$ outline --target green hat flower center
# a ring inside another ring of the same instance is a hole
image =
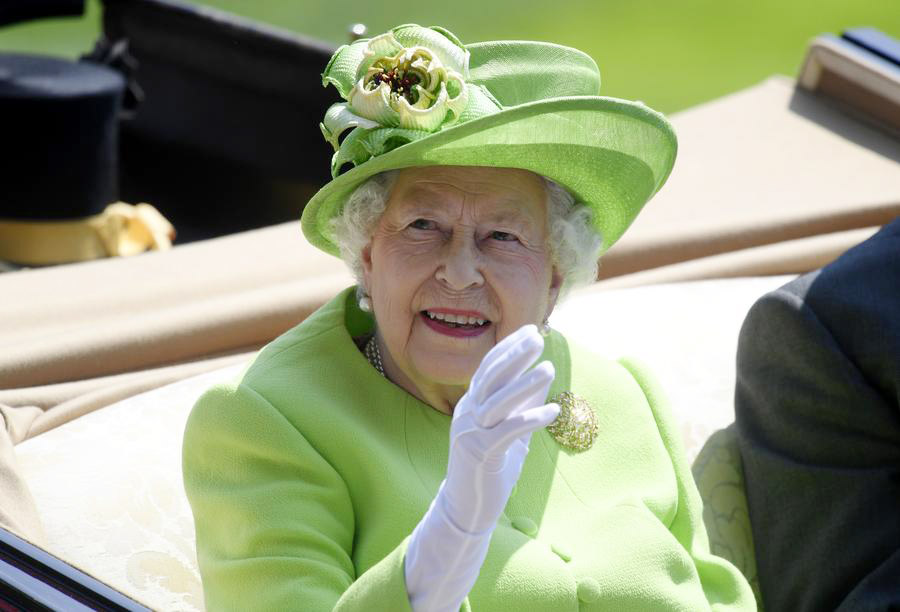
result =
[[[464,92],[465,84],[460,74],[445,67],[431,49],[421,46],[412,46],[390,54],[378,55],[371,49],[367,51],[375,56],[354,89],[348,95],[349,107],[351,111],[360,116],[383,124],[428,131],[435,131],[443,125],[456,119],[464,106],[466,99]]]
[[[427,88],[431,84],[427,65],[431,63],[431,58],[424,55],[423,50],[418,50],[410,54],[403,52],[392,58],[383,58],[378,60],[370,67],[364,80],[364,86],[367,91],[374,91],[383,83],[388,84],[392,93],[403,97],[411,104],[418,103],[422,95],[428,96],[430,102],[435,97]]]

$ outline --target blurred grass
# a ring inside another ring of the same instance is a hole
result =
[[[295,1],[281,0],[206,0],[206,4],[333,43],[346,42],[349,23],[364,22],[374,35],[401,23],[438,24],[450,29],[465,42],[510,38],[554,41],[584,50],[596,60],[602,72],[602,94],[640,100],[664,112],[676,111],[756,83],[774,73],[796,76],[810,38],[824,32],[836,33],[854,26],[874,26],[900,39],[900,0],[683,0],[664,2],[657,0],[569,0],[552,2],[532,0],[458,0],[454,2],[411,2],[392,4],[362,0]],[[98,34],[101,10],[98,0],[90,0],[83,19],[63,19],[16,25],[0,30],[0,50],[41,52],[74,58],[91,48]]]

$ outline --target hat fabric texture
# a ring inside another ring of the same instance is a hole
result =
[[[339,214],[348,197],[362,182],[380,172],[407,167],[439,165],[505,167],[529,170],[558,182],[593,212],[593,226],[603,239],[603,252],[619,239],[644,205],[666,181],[674,162],[678,144],[672,127],[662,115],[639,102],[599,96],[600,74],[595,62],[582,51],[551,43],[524,41],[495,41],[464,45],[443,28],[403,25],[373,39],[362,39],[338,49],[323,73],[323,85],[333,84],[346,101],[330,107],[320,128],[336,150],[332,163],[333,178],[307,203],[302,216],[303,233],[313,245],[336,256],[340,252],[330,233],[330,220]],[[354,167],[340,173],[348,162]]]

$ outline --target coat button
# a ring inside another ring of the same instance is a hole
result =
[[[538,528],[535,522],[526,517],[517,517],[512,520],[512,526],[516,529],[525,534],[533,537],[537,534]]]
[[[577,587],[577,596],[580,601],[586,603],[591,603],[597,601],[601,595],[600,586],[597,581],[592,578],[584,578],[579,580]]]
[[[565,546],[557,544],[551,544],[551,550],[565,562],[571,562],[571,554]]]

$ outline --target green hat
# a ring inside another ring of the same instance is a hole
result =
[[[338,49],[323,73],[323,85],[333,84],[346,101],[330,106],[320,128],[337,150],[332,160],[332,180],[313,196],[302,213],[303,234],[315,246],[336,256],[340,252],[330,233],[330,219],[339,215],[346,200],[363,181],[380,172],[406,167],[440,165],[509,167],[529,170],[554,180],[593,211],[593,224],[603,239],[603,252],[618,240],[647,201],[660,189],[672,169],[677,149],[675,133],[665,117],[639,102],[599,96],[600,74],[595,62],[580,50],[549,43],[525,41],[496,41],[462,45],[454,35],[441,28],[403,25],[372,39],[362,39]],[[347,163],[353,169],[339,173]]]

